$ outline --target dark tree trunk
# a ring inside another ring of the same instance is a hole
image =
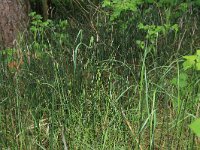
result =
[[[48,18],[48,8],[49,10],[48,5],[48,0],[42,0],[42,7],[43,15],[43,19],[45,22]]]
[[[19,33],[19,32],[23,32],[26,30],[28,23],[29,4],[29,1],[27,0],[0,0],[0,50],[7,48],[11,48],[16,45],[15,41],[17,40]]]

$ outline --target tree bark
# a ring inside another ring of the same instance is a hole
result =
[[[0,0],[0,50],[7,48],[11,48],[15,46],[17,38],[18,38],[19,32],[22,32],[26,30],[28,23],[28,15],[30,8],[29,1],[27,0]]]
[[[49,10],[48,5],[48,1],[46,0],[42,0],[42,7],[43,15],[43,19],[45,22],[48,18],[48,8]]]

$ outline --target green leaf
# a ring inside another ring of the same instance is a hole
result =
[[[13,56],[14,49],[10,48],[9,48],[5,50],[7,51],[6,52],[8,56]]]
[[[187,78],[188,80],[188,75],[185,73],[180,73],[179,78],[179,87],[182,88],[186,87],[188,85]],[[176,77],[172,79],[171,82],[172,84],[176,86],[178,84],[178,80]]]
[[[196,57],[196,62],[199,63],[200,63],[200,50],[197,50],[196,53],[197,59]]]
[[[190,129],[199,137],[200,137],[200,118],[198,119],[197,119],[189,125]]]
[[[185,73],[180,73],[179,78],[180,80],[184,80],[184,81],[188,79],[188,75]]]
[[[195,64],[195,60],[187,60],[183,63],[183,67],[185,71],[186,70],[193,67]]]
[[[41,25],[46,27],[50,24],[48,23],[50,22],[46,21],[42,23],[43,24]]]
[[[179,9],[185,12],[188,8],[188,3],[181,3],[179,7]]]
[[[182,88],[186,87],[188,84],[189,83],[185,80],[180,80],[179,83],[179,87]]]
[[[144,41],[136,40],[136,44],[142,49],[146,48],[145,47],[145,45]]]
[[[111,21],[113,21],[119,17],[121,13],[121,10],[117,10],[116,12],[115,10],[111,16]]]
[[[143,29],[144,28],[144,24],[143,23],[139,23],[138,27],[139,29]]]
[[[112,5],[111,4],[110,0],[104,0],[102,6],[105,7]]]
[[[196,55],[200,56],[200,50],[197,50],[196,53]]]
[[[173,28],[171,29],[177,32],[179,29],[178,24],[174,24],[171,28]]]
[[[198,70],[199,72],[200,68],[200,62],[199,62],[197,63],[196,64],[196,70]]]
[[[30,30],[33,32],[36,32],[37,30],[37,28],[35,26],[31,26]]]
[[[31,17],[35,16],[36,14],[36,12],[32,12],[28,15]]]
[[[195,55],[192,55],[188,56],[184,56],[182,57],[188,60],[192,60],[190,61],[194,60],[192,61],[196,60],[197,56]]]
[[[193,69],[200,70],[200,50],[199,49],[197,50],[195,55],[185,56],[182,57],[186,59],[184,63],[183,64],[184,71],[185,70],[186,70],[193,67],[195,68]]]

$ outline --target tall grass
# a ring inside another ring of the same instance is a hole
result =
[[[33,35],[34,42],[25,42],[19,45],[14,52],[20,51],[20,56],[23,57],[23,63],[17,68],[8,64],[14,61],[19,64],[18,57],[12,56],[13,61],[7,59],[10,55],[1,54],[0,71],[0,148],[5,149],[106,149],[157,149],[199,149],[199,140],[189,130],[188,125],[192,119],[198,116],[199,102],[199,83],[198,74],[191,72],[187,87],[181,88],[180,83],[181,61],[180,57],[174,56],[167,57],[161,54],[159,59],[167,62],[160,65],[154,65],[155,61],[151,63],[152,57],[146,50],[137,55],[136,62],[133,50],[129,56],[125,51],[126,47],[120,47],[124,52],[119,54],[112,42],[104,41],[89,43],[91,36],[86,36],[88,29],[76,30],[76,35],[74,39],[65,31],[54,29],[49,27],[47,34],[43,31]],[[174,77],[178,81],[175,86],[171,81]],[[101,37],[110,37],[109,33]],[[182,42],[177,39],[177,43]],[[31,55],[27,55],[29,51]]]

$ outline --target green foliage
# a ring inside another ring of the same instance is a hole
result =
[[[179,79],[175,78],[173,78],[171,82],[172,82],[173,85],[175,85],[179,84],[179,87],[182,89],[188,86],[188,75],[185,73],[183,72],[179,74]]]
[[[176,24],[172,25],[168,24],[165,24],[161,26],[157,25],[159,26],[153,25],[145,25],[142,23],[141,22],[138,26],[139,29],[142,30],[146,31],[147,33],[145,38],[150,40],[150,41],[153,45],[156,39],[157,37],[158,39],[159,34],[164,35],[166,35],[169,31],[173,31],[178,32],[178,25]]]
[[[3,58],[4,56],[3,61],[4,61],[8,63],[12,61],[13,59],[13,57],[14,49],[8,48],[9,49],[2,50],[1,49],[0,54]]]
[[[42,20],[42,16],[38,14],[35,13],[37,12],[32,12],[28,15],[31,17],[31,21],[30,25],[31,24],[30,28],[31,32],[33,32],[35,36],[38,34],[44,34],[45,30],[49,28],[52,24],[52,21],[51,20],[43,21]]]
[[[105,7],[110,8],[112,11],[110,20],[113,21],[119,18],[122,12],[125,12],[130,11],[136,13],[136,14],[139,13],[139,8],[144,5],[148,5],[155,4],[160,7],[164,7],[168,6],[169,8],[175,6],[177,7],[175,12],[172,14],[176,16],[176,15],[180,14],[180,12],[184,13],[183,12],[187,11],[188,7],[192,5],[198,5],[199,3],[199,1],[197,0],[193,2],[191,1],[183,2],[185,1],[169,0],[162,0],[158,1],[148,0],[112,0],[114,1],[108,0],[104,0],[102,6]],[[144,11],[146,11],[145,9]]]
[[[186,59],[183,64],[183,66],[184,70],[187,70],[192,68],[198,71],[200,70],[200,50],[197,50],[195,55],[193,55],[183,56],[184,59]]]
[[[184,71],[185,70],[192,69],[196,69],[194,70],[199,71],[200,69],[200,50],[197,50],[195,55],[193,55],[183,56],[184,59],[186,59],[183,64]],[[196,135],[200,137],[200,119],[197,119],[188,126],[191,128],[191,129]]]
[[[111,15],[111,21],[113,21],[118,18],[120,17],[118,16],[120,16],[122,12],[127,11],[137,12],[138,10],[137,6],[142,4],[142,0],[116,0],[112,1],[108,0],[104,0],[103,3],[103,5],[101,6],[111,8],[113,11]]]
[[[64,42],[66,43],[64,44],[69,44],[69,40],[68,33],[65,32],[68,30],[68,21],[66,20],[60,20],[57,22],[53,22],[52,20],[42,21],[42,19],[41,15],[37,14],[35,13],[37,12],[31,12],[29,16],[31,17],[30,28],[30,32],[32,33],[34,42],[33,43],[33,49],[38,58],[42,59],[46,58],[47,54],[48,44],[49,40],[53,40],[57,42],[62,45],[63,43]],[[47,37],[48,35],[48,39]]]
[[[198,119],[197,119],[189,125],[190,129],[199,137],[200,137],[200,118]]]
[[[9,49],[1,50],[0,53],[0,60],[6,64],[7,65],[8,65],[15,61],[19,61],[17,60],[15,54],[16,56],[16,49],[12,48],[7,48]],[[16,71],[15,68],[10,68],[11,71],[15,72]]]

